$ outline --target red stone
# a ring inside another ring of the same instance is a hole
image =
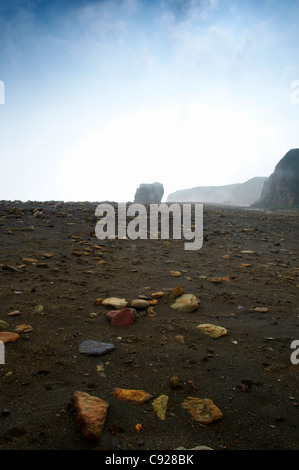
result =
[[[133,324],[134,322],[134,315],[131,308],[124,308],[126,309],[111,311],[106,314],[107,319],[110,321],[112,326],[129,326]]]

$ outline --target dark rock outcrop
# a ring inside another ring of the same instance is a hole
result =
[[[142,204],[147,203],[160,203],[162,199],[164,192],[164,188],[162,184],[158,182],[154,182],[156,183],[148,184],[140,184],[139,189],[138,187],[135,194],[134,203],[138,203]]]
[[[276,166],[274,171],[265,183],[259,200],[252,205],[255,207],[274,208],[299,206],[299,149],[292,149],[286,153],[286,154],[279,162]]]

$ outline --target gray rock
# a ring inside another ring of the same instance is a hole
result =
[[[134,199],[134,203],[141,203],[139,204],[148,203],[160,203],[162,199],[164,192],[164,188],[162,184],[158,182],[154,182],[156,183],[148,184],[140,184],[139,188],[137,188]]]
[[[115,348],[114,344],[110,343],[105,343],[97,341],[91,340],[87,340],[83,342],[80,345],[79,349],[80,353],[86,354],[92,356],[100,356],[105,354],[115,349]]]

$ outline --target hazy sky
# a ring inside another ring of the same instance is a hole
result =
[[[163,182],[166,196],[175,190],[205,185],[218,185],[242,182],[254,176],[269,176],[278,162],[290,148],[299,148],[299,0],[67,0],[0,0],[0,199],[21,200],[132,201],[139,183]]]

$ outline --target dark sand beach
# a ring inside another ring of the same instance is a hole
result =
[[[95,203],[19,202],[0,202],[0,320],[9,324],[0,330],[19,334],[18,340],[5,344],[5,364],[0,365],[0,450],[169,450],[207,446],[216,450],[299,450],[299,398],[298,391],[299,365],[291,362],[292,342],[299,339],[299,270],[298,247],[299,220],[298,211],[267,211],[204,205],[204,240],[201,250],[186,251],[183,240],[98,240],[95,235]],[[72,398],[75,391],[82,391],[106,401],[109,406],[100,440],[87,439],[77,425]],[[114,309],[95,300],[115,297],[130,300],[141,298],[151,300],[156,292],[163,292],[151,309],[137,309],[134,324],[124,327],[112,326],[105,314]],[[205,425],[197,421],[182,404],[189,397],[212,400],[222,414],[222,418]],[[186,294],[193,294],[200,301],[195,311],[183,312],[173,309],[170,294],[179,285]],[[146,390],[153,398],[137,406],[119,399],[111,393],[115,388]],[[90,356],[79,352],[80,344],[88,339],[113,344],[116,348],[101,356]],[[226,335],[214,338],[195,328],[200,324],[212,324],[226,329]],[[160,394],[168,397],[165,419],[159,419],[151,404]],[[178,384],[170,380],[178,376]]]

